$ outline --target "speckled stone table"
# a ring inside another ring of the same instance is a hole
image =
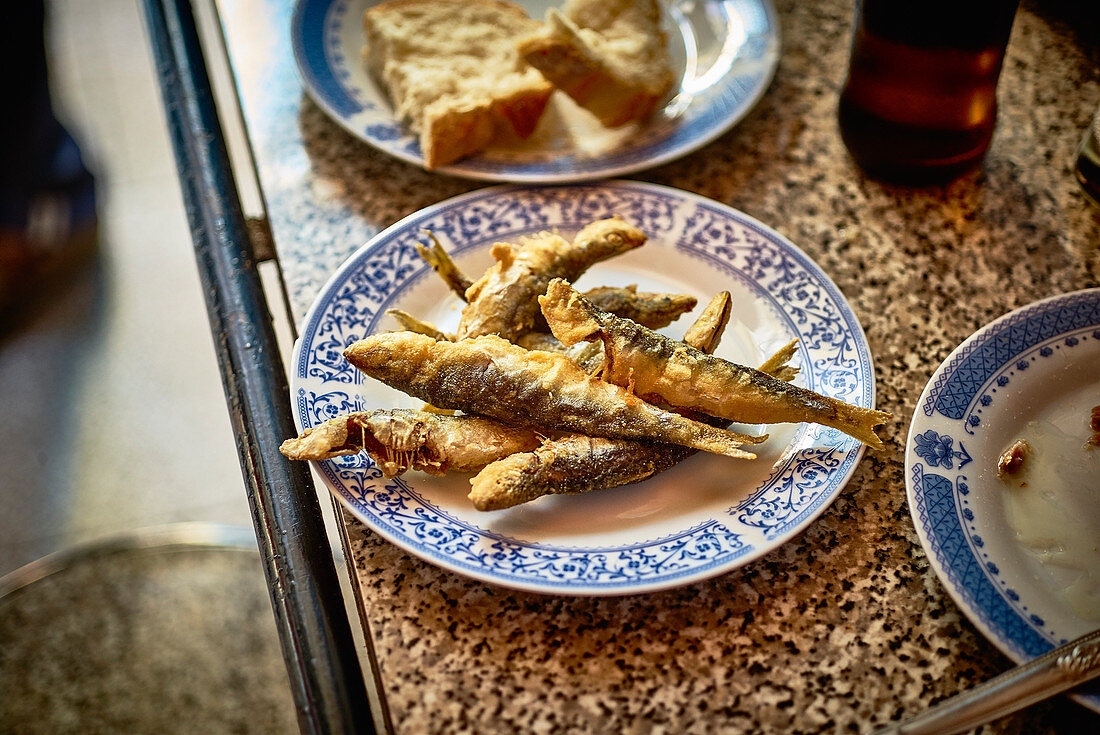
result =
[[[876,363],[878,406],[898,417],[885,429],[886,451],[866,454],[843,495],[797,540],[737,571],[680,589],[640,597],[579,599],[512,592],[439,570],[380,539],[349,516],[344,518],[359,592],[374,638],[396,732],[849,732],[870,730],[992,676],[1011,665],[961,614],[932,571],[917,538],[905,500],[902,449],[915,402],[931,373],[958,343],[994,317],[1046,296],[1097,285],[1100,274],[1100,211],[1080,192],[1070,169],[1074,149],[1100,98],[1100,23],[1072,2],[1024,2],[1016,21],[1000,86],[1000,123],[984,167],[947,185],[924,188],[890,186],[864,176],[847,157],[836,129],[835,106],[845,69],[853,9],[851,0],[777,0],[783,51],[774,81],[757,107],[734,129],[700,151],[634,178],[675,186],[724,202],[770,224],[808,253],[841,288],[864,327]],[[222,0],[221,11],[288,293],[299,320],[333,269],[373,234],[410,212],[485,184],[430,174],[383,155],[344,132],[305,96],[295,72],[288,39],[290,0]],[[1000,721],[985,731],[1023,733],[1098,731],[1099,717],[1062,697]]]

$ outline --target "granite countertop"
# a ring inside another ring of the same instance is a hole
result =
[[[846,66],[853,2],[777,0],[783,51],[773,83],[756,108],[734,129],[692,156],[631,177],[672,186],[724,202],[772,226],[803,249],[837,283],[863,325],[877,368],[877,406],[896,415],[885,431],[886,451],[866,453],[845,491],[803,534],[764,558],[716,578],[671,591],[619,598],[572,598],[520,593],[470,580],[416,559],[345,516],[354,564],[397,732],[798,732],[865,731],[993,676],[1012,664],[965,619],[930,568],[906,506],[902,451],[915,403],[930,374],[960,341],[1000,314],[1042,298],[1099,284],[1100,209],[1090,204],[1072,177],[1072,154],[1100,98],[1100,29],[1071,2],[1024,2],[1014,26],[999,91],[1001,117],[984,167],[945,186],[910,189],[867,179],[849,160],[837,133],[834,109]],[[279,255],[294,308],[300,319],[334,268],[372,235],[412,211],[484,184],[424,172],[376,152],[344,132],[302,93],[286,39],[290,0],[225,1],[221,8]],[[1087,731],[1099,725],[1098,716],[1062,697],[992,724],[986,732],[1026,733]]]

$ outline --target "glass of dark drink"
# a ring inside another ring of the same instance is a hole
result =
[[[920,183],[949,180],[979,164],[991,143],[997,112],[996,88],[1018,0],[925,0],[917,3],[900,0],[860,0],[857,4],[849,73],[840,98],[838,116],[841,135],[854,160],[869,173],[891,180]]]

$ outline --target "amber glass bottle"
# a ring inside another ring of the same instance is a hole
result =
[[[905,0],[860,0],[857,4],[849,72],[840,100],[838,115],[841,135],[853,158],[868,172],[889,179],[918,182],[951,179],[978,164],[988,149],[995,126],[997,110],[996,88],[1018,0],[927,0],[912,2]]]

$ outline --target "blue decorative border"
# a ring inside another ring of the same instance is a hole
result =
[[[675,237],[676,249],[713,264],[754,288],[762,302],[782,314],[792,333],[802,338],[806,379],[816,390],[861,405],[872,406],[874,394],[872,361],[861,328],[837,288],[810,259],[774,231],[730,208],[674,189],[637,182],[620,181],[571,186],[497,187],[472,192],[416,213],[383,231],[345,263],[325,286],[306,319],[292,367],[298,425],[313,426],[339,413],[364,408],[355,388],[365,379],[342,359],[343,348],[377,329],[380,318],[402,292],[430,272],[414,250],[425,228],[469,249],[552,226],[572,230],[597,218],[617,212],[655,237]],[[750,497],[728,511],[735,524],[717,518],[663,537],[626,545],[563,547],[511,538],[464,522],[431,503],[401,479],[384,481],[368,460],[358,455],[318,463],[318,469],[333,489],[365,523],[390,540],[440,565],[509,586],[587,594],[606,594],[697,579],[738,565],[743,559],[765,552],[799,530],[831,501],[846,481],[863,451],[859,442],[833,430],[802,426],[796,434],[796,452]],[[746,541],[747,529],[754,529],[769,542],[760,547]]]
[[[312,91],[316,100],[333,118],[346,119],[365,108],[347,83],[347,72],[333,74],[334,60],[325,41],[332,39],[332,31],[328,21],[330,8],[335,14],[333,18],[338,19],[347,7],[347,0],[301,0],[295,5],[291,22],[291,41],[295,58],[306,88]],[[342,55],[337,58],[343,62]]]
[[[951,419],[962,419],[979,389],[994,376],[1016,360],[1020,370],[1027,370],[1027,364],[1021,353],[1066,333],[1100,325],[1100,299],[1092,292],[1087,291],[1070,295],[1053,303],[1044,302],[1008,315],[990,325],[990,331],[968,343],[948,359],[921,408],[929,416],[935,411]]]
[[[749,112],[766,90],[779,63],[777,53],[766,63],[735,64],[717,84],[694,95],[683,116],[666,130],[640,135],[629,150],[602,157],[570,156],[539,162],[498,161],[483,157],[470,158],[439,170],[446,173],[477,179],[532,182],[577,181],[621,175],[655,166],[691,152],[726,132]],[[359,19],[349,17],[349,0],[297,0],[292,18],[291,35],[295,58],[305,87],[317,104],[350,133],[402,160],[423,166],[423,158],[417,138],[399,121],[381,118],[364,125],[358,113],[380,108],[364,100],[351,83],[348,63],[360,63],[357,56],[349,61],[339,47],[339,30],[346,23],[360,23]],[[738,59],[765,60],[779,45],[779,23],[770,0],[722,0],[721,11],[739,17],[747,35]]]
[[[990,579],[1000,572],[993,562],[982,563],[976,556],[960,519],[968,511],[962,506],[967,490],[964,476],[958,480],[958,486],[945,476],[925,472],[925,466],[918,462],[912,466],[911,477],[915,489],[913,514],[929,540],[930,552],[936,556],[945,570],[949,583],[967,599],[968,605],[989,628],[999,632],[1022,654],[1030,658],[1050,650],[1052,643],[1032,626],[1043,627],[1044,621],[1036,616],[1022,617],[1005,599],[1000,589]],[[1003,594],[1018,597],[1010,588]],[[979,546],[983,544],[979,536],[974,538]]]

